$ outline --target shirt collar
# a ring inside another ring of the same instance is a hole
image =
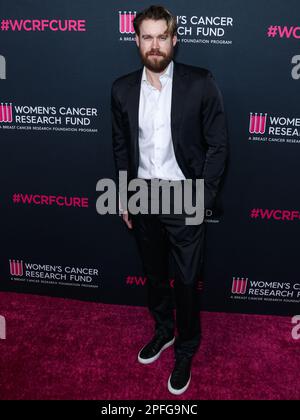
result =
[[[170,79],[172,79],[173,75],[173,71],[174,65],[173,60],[172,60],[167,67],[163,74],[161,75],[160,76],[161,83],[164,84],[164,81],[167,81],[168,77]],[[146,67],[144,65],[142,77],[142,81],[147,82],[145,83],[150,84],[147,79],[146,71]]]

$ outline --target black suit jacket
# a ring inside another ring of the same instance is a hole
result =
[[[227,132],[222,97],[211,73],[205,69],[174,62],[174,66],[171,109],[171,130],[175,156],[178,164],[185,177],[191,179],[204,178],[205,186],[205,208],[212,208],[221,178],[224,171],[227,152]],[[121,170],[126,170],[128,174],[128,181],[137,177],[139,162],[139,146],[138,141],[139,129],[138,124],[140,91],[143,68],[137,71],[121,77],[114,81],[111,92],[112,129],[114,159],[117,173]]]

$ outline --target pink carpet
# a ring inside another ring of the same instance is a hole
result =
[[[152,365],[144,366],[137,363],[137,352],[152,335],[152,323],[146,308],[109,305],[54,298],[0,292],[0,315],[5,316],[7,324],[7,339],[0,341],[0,399],[84,399],[109,400],[172,399],[177,398],[168,393],[166,384],[173,365],[173,349],[166,350],[158,361]],[[202,317],[204,337],[202,346],[194,361],[191,385],[187,392],[176,399],[221,400],[300,399],[300,341],[293,340],[291,334],[292,325],[289,317],[260,316],[203,312]]]

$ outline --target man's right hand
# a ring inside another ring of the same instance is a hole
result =
[[[126,224],[129,229],[132,229],[133,228],[132,224],[132,220],[129,217],[128,211],[124,211],[120,216],[121,216],[123,220]]]

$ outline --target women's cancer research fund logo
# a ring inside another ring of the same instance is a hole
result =
[[[21,105],[9,102],[0,102],[0,129],[11,130],[22,130],[28,132],[28,130],[36,130],[45,132],[50,131],[60,132],[73,131],[89,134],[93,134],[98,132],[99,116],[99,110],[93,107],[84,105],[74,106],[63,106],[41,105]]]
[[[267,114],[264,114],[260,113],[259,115],[256,113],[250,113],[250,119],[249,128],[249,132],[252,134],[265,134],[266,130]]]
[[[12,104],[13,103],[0,103],[0,123],[4,122],[6,123],[10,123],[13,121]]]
[[[126,12],[119,11],[119,32],[122,34],[134,34],[135,32],[133,24],[133,21],[136,15],[136,12]]]

